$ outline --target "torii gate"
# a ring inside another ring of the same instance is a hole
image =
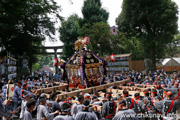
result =
[[[62,49],[64,47],[62,46],[41,46],[43,47],[38,47],[38,49],[42,49],[42,52],[36,53],[39,54],[54,54],[54,57],[57,58],[57,54],[61,55],[63,53],[61,52],[57,52],[58,49]],[[45,52],[46,49],[52,49],[55,51],[53,52]],[[58,66],[55,66],[55,72],[57,75],[58,71]]]

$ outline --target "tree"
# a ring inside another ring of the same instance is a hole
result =
[[[149,58],[152,62],[154,70],[156,65],[156,60],[162,58],[165,54],[164,50],[165,52],[166,45],[172,41],[173,37],[177,32],[177,22],[178,18],[177,16],[178,12],[178,8],[176,4],[170,0],[124,0],[123,2],[122,11],[116,20],[117,26],[118,24],[118,30],[123,33],[126,37],[130,38],[131,37],[135,37],[140,40],[140,41],[143,45],[144,48],[145,58]]]
[[[109,17],[109,13],[104,9],[102,8],[101,1],[99,0],[85,0],[83,5],[82,10],[83,18],[79,20],[79,22],[80,28],[84,26],[83,25],[87,24],[91,26],[92,25],[97,22],[102,22],[107,23],[108,17]]]
[[[172,57],[170,58],[174,57],[180,53],[180,47],[179,49],[180,41],[180,33],[176,34],[178,35],[175,35],[172,42],[167,44],[166,53],[167,53],[167,57]]]
[[[64,43],[63,52],[63,56],[60,58],[65,59],[71,57],[71,56],[74,52],[75,51],[74,48],[74,44],[78,37],[79,36],[78,31],[78,20],[79,20],[78,16],[74,14],[75,15],[71,15],[67,20],[67,21],[62,22],[61,26],[59,30],[60,34],[60,40]]]
[[[111,40],[112,43],[111,46],[112,53],[116,54],[120,54],[131,53],[132,55],[132,59],[134,60],[138,60],[143,59],[142,46],[142,45],[139,40],[135,37],[134,37],[127,39],[123,33],[119,32],[118,31],[116,35],[112,35]]]
[[[53,36],[55,33],[55,29],[54,25],[56,21],[63,18],[59,16],[60,7],[58,6],[54,0],[23,0],[1,0],[0,3],[0,47],[4,49],[3,50],[4,54],[7,50],[15,55],[22,55],[24,51],[30,58],[30,65],[32,65],[32,63],[36,61],[36,59],[35,55],[38,51],[38,46],[42,46],[42,41],[44,41],[46,36],[50,38],[50,40],[54,40]],[[57,20],[52,20],[49,16],[49,14],[54,15],[56,19]]]
[[[53,56],[51,55],[47,55],[49,56],[39,56],[38,59],[38,63],[37,61],[38,65],[39,63],[38,70],[40,69],[45,65],[51,66],[52,68],[53,64]],[[36,64],[35,62],[34,66]]]
[[[106,52],[106,54],[110,54],[111,52],[110,42],[112,33],[111,34],[110,28],[111,27],[107,24],[103,22],[98,22],[94,24],[90,27],[86,27],[91,25],[87,24],[85,24],[79,31],[80,35],[90,36],[89,37],[91,42],[91,46],[90,48],[94,51],[92,52],[98,53],[103,56]]]
[[[108,24],[107,23],[107,19],[108,21],[109,14],[106,10],[102,8],[102,5],[100,0],[85,0],[82,9],[83,18],[79,20],[79,34],[82,36],[89,36],[91,41],[91,47],[93,50],[93,52],[96,52],[102,55],[106,52],[110,53],[110,28]],[[105,48],[107,49],[104,49]]]
[[[32,71],[36,71],[39,70],[39,66],[40,64],[39,63],[35,63],[34,65],[33,63],[32,70]]]
[[[113,54],[118,54],[123,53],[123,49],[121,47],[121,42],[120,42],[124,37],[118,34],[114,35],[112,35],[111,38],[111,46],[110,46]]]

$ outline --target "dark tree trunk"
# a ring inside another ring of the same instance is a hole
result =
[[[150,59],[152,63],[152,66],[149,68],[153,71],[156,70],[156,62],[155,49],[155,43],[152,43],[149,53],[150,53]]]

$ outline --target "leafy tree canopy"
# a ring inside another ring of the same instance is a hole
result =
[[[109,17],[109,13],[104,9],[102,8],[101,1],[99,0],[85,0],[82,9],[83,18],[79,20],[79,24],[81,28],[84,24],[86,24],[93,25],[94,23],[99,22],[103,22],[107,23],[108,17]]]
[[[56,3],[54,0],[24,0],[1,0],[0,3],[0,47],[5,51],[9,51],[14,54],[17,55],[17,54],[22,55],[25,51],[30,58],[31,62],[35,62],[35,53],[38,52],[37,47],[42,45],[42,41],[45,40],[45,37],[49,37],[52,41],[54,39],[53,36],[55,33],[55,29],[54,25],[56,21],[57,20],[62,19],[59,14],[60,8]],[[52,20],[49,16],[50,16],[50,14],[57,18],[56,20]]]
[[[78,37],[79,36],[78,31],[78,23],[79,17],[75,14],[73,15],[71,15],[67,20],[67,21],[62,22],[61,26],[59,30],[60,34],[60,39],[64,44],[63,50],[63,54],[62,59],[67,60],[65,59],[71,57],[71,56],[74,52],[75,51],[74,48],[74,44]]]
[[[166,57],[176,57],[180,52],[179,43],[180,45],[180,33],[176,34],[178,35],[175,35],[172,41],[172,42],[167,44],[166,52],[166,54],[167,52]]]
[[[157,58],[162,58],[165,54],[164,50],[166,47],[166,45],[172,41],[174,35],[177,33],[178,7],[172,0],[124,0],[123,2],[122,11],[118,17],[116,21],[116,22],[118,26],[118,30],[123,33],[127,37],[135,37],[139,39],[143,45],[144,49],[145,57],[151,59],[154,69],[155,69],[156,62]]]
[[[85,24],[79,31],[80,35],[81,35],[89,36],[91,43],[91,45],[90,50],[91,48],[93,52],[98,53],[103,56],[105,54],[110,54],[111,52],[110,42],[112,33],[111,34],[110,28],[111,27],[107,24],[103,22],[98,22],[96,23],[90,27],[87,26],[91,26],[89,24]]]

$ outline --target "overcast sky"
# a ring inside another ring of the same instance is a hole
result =
[[[66,19],[71,15],[74,13],[75,13],[80,17],[82,17],[81,9],[83,5],[84,0],[71,0],[73,3],[72,5],[70,1],[70,0],[55,0],[58,4],[59,5],[61,6],[62,10],[60,14],[62,16]],[[112,26],[116,25],[115,22],[116,19],[120,13],[122,9],[121,10],[122,1],[124,0],[101,0],[102,4],[102,7],[106,9],[109,13],[109,17],[108,22],[110,26]],[[46,46],[55,46],[62,45],[62,44],[59,39],[58,31],[56,35],[57,41],[58,42],[51,42],[48,40],[46,40],[45,45]],[[178,6],[180,7],[180,0],[172,0],[175,1]],[[179,31],[180,29],[180,20],[178,20],[178,21]],[[59,25],[58,23],[56,27],[59,27],[60,23]],[[47,50],[50,52],[52,52],[52,50]],[[60,51],[59,49],[58,51]]]

